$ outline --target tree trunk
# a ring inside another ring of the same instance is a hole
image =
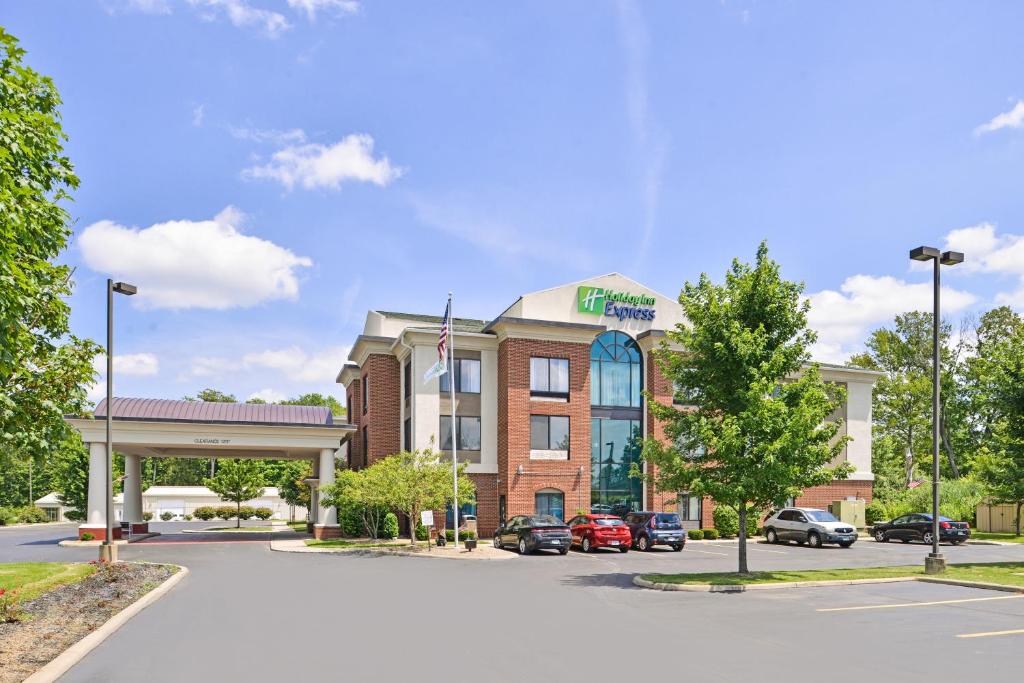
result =
[[[415,546],[416,542],[416,530],[418,523],[418,510],[413,509],[410,512],[409,524],[410,522],[410,544]],[[429,534],[428,536],[428,546],[429,544]]]
[[[1015,528],[1015,536],[1021,536],[1021,516],[1022,506],[1024,506],[1024,501],[1018,501],[1016,505]]]
[[[236,503],[236,528],[240,528],[240,501],[239,501],[237,502]]]
[[[740,574],[749,574],[747,560],[746,537],[747,507],[747,503],[743,502],[739,508],[738,560],[739,564],[738,570]]]

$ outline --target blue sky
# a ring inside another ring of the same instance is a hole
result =
[[[425,3],[336,0],[7,0],[0,11],[0,22],[21,39],[30,65],[55,79],[63,95],[68,151],[83,182],[72,207],[76,237],[64,258],[77,267],[72,321],[75,333],[102,339],[105,277],[123,278],[140,286],[138,298],[118,301],[117,394],[180,397],[210,385],[239,395],[274,398],[334,389],[333,378],[369,308],[440,314],[447,290],[455,290],[457,314],[491,319],[520,294],[616,270],[670,295],[705,270],[719,279],[733,256],[749,259],[764,237],[788,278],[805,281],[821,339],[816,356],[838,361],[858,349],[866,333],[900,311],[929,305],[928,273],[910,267],[906,250],[921,243],[961,248],[969,262],[946,272],[948,312],[954,320],[1005,302],[1024,309],[1024,205],[1019,201],[1024,167],[1024,88],[1019,36],[1024,10],[1020,3],[616,2]]]

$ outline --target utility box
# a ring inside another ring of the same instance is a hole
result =
[[[834,501],[829,507],[832,514],[841,521],[849,524],[858,529],[862,529],[866,527],[866,518],[865,511],[866,505],[863,499],[845,500]]]

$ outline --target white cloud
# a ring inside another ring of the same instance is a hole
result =
[[[315,143],[289,146],[274,153],[269,164],[244,169],[243,178],[276,180],[290,190],[298,183],[307,189],[322,188],[338,189],[342,183],[350,181],[371,182],[380,186],[385,186],[402,175],[403,170],[391,164],[387,157],[373,158],[374,139],[368,134],[351,134],[331,146]]]
[[[162,15],[170,14],[172,10],[169,0],[125,0],[122,8],[126,11],[131,11],[145,14]]]
[[[965,261],[956,267],[965,272],[1015,276],[1019,279],[1016,291],[998,293],[995,297],[995,303],[1002,305],[1009,305],[1019,309],[1024,309],[1024,236],[1006,233],[998,234],[995,225],[988,223],[981,223],[976,225],[951,231],[946,236],[945,248],[965,253]]]
[[[192,115],[192,122],[193,126],[197,127],[201,127],[203,125],[205,116],[205,104],[201,104],[193,108]]]
[[[276,403],[284,400],[288,397],[282,393],[270,388],[266,388],[252,393],[247,397],[247,400],[260,399],[268,403]]]
[[[243,234],[238,230],[243,214],[230,205],[213,219],[202,221],[178,220],[155,224],[143,229],[126,227],[106,219],[85,227],[78,241],[85,263],[97,272],[114,274],[138,286],[140,291],[135,298],[139,306],[152,309],[206,308],[220,310],[236,307],[247,307],[271,300],[297,298],[299,289],[297,269],[312,266],[312,261],[265,239]]]
[[[890,276],[855,275],[846,279],[840,287],[840,291],[828,290],[810,294],[811,310],[808,317],[809,326],[818,332],[819,339],[812,351],[813,359],[830,362],[844,362],[858,350],[873,326],[890,323],[896,314],[918,310],[931,311],[933,290],[931,282],[912,283]],[[952,314],[963,310],[976,302],[976,296],[967,292],[947,287],[942,287],[943,312]]]
[[[284,15],[274,11],[254,7],[246,0],[187,0],[189,5],[200,9],[200,15],[204,20],[213,21],[221,16],[225,16],[231,24],[239,28],[255,28],[270,38],[277,38],[285,31],[292,27]]]
[[[311,354],[296,346],[286,348],[267,350],[261,352],[244,354],[243,359],[243,366],[247,368],[265,368],[279,371],[289,380],[303,382],[331,382],[347,359],[351,347],[343,346],[336,346]]]
[[[293,10],[304,12],[310,22],[315,21],[317,12],[332,12],[337,15],[358,13],[360,9],[360,3],[356,0],[287,0],[288,4]]]
[[[137,353],[133,354],[115,354],[113,359],[114,375],[145,376],[152,376],[159,373],[159,362],[157,356],[151,353]],[[98,373],[105,373],[106,367],[106,354],[99,354],[94,359],[94,367]]]
[[[997,115],[991,119],[988,123],[980,125],[974,130],[974,135],[981,135],[985,133],[992,132],[1005,128],[1021,128],[1024,124],[1024,100],[1018,100],[1014,107],[1008,111]]]
[[[304,130],[298,128],[286,130],[266,129],[260,129],[248,127],[237,127],[228,125],[228,130],[233,138],[251,141],[258,143],[270,142],[281,146],[290,144],[303,143],[307,140]]]

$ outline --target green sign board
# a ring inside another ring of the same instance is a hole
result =
[[[592,286],[579,286],[577,290],[577,308],[578,312],[587,314],[612,316],[622,320],[628,319],[651,320],[655,319],[655,298],[652,296]]]

